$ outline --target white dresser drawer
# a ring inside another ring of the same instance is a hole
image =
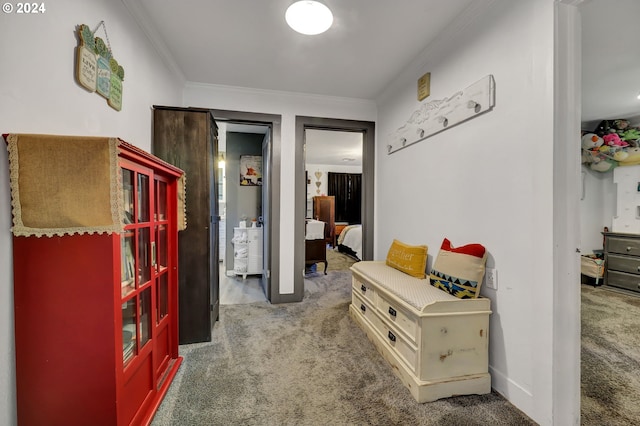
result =
[[[418,326],[417,322],[418,320],[416,316],[409,313],[396,302],[382,294],[378,294],[376,305],[380,314],[390,323],[395,325],[400,330],[405,333],[409,340],[415,345],[417,341]]]

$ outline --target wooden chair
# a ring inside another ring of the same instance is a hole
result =
[[[326,254],[326,248],[327,244],[325,239],[319,239],[309,240],[305,239],[305,266],[308,266],[319,263],[324,263],[324,274],[327,275],[327,270],[328,264]],[[325,231],[327,226],[325,222]]]

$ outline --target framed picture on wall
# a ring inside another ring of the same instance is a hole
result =
[[[244,155],[240,157],[240,186],[257,186],[262,185],[262,156],[257,156]]]

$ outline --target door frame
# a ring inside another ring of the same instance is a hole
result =
[[[294,293],[281,296],[281,301],[292,302],[301,301],[304,295],[305,231],[304,223],[306,214],[305,148],[305,131],[309,129],[339,131],[363,133],[362,149],[363,153],[362,162],[362,212],[363,260],[372,260],[374,247],[374,180],[375,162],[375,122],[302,116],[296,116],[295,129],[295,169],[294,173],[295,185],[294,242],[296,249],[294,255]]]
[[[267,227],[265,235],[268,241],[264,242],[269,249],[267,254],[268,260],[266,279],[266,297],[270,303],[278,303],[279,299],[280,263],[280,240],[279,225],[280,221],[281,141],[281,116],[279,115],[227,110],[209,109],[216,120],[244,124],[268,126],[271,133],[269,142],[271,155],[269,164],[264,169],[263,179],[269,181],[266,197],[270,200],[268,216],[270,220],[262,226]],[[272,286],[272,282],[277,284]]]
[[[554,94],[553,197],[553,268],[552,301],[553,309],[551,362],[553,366],[551,373],[551,423],[556,424],[577,424],[580,420],[581,392],[581,310],[579,249],[580,245],[580,227],[579,223],[580,207],[581,166],[579,157],[575,153],[580,152],[581,92],[581,68],[582,64],[581,49],[581,21],[579,7],[584,0],[555,0],[554,42]],[[540,371],[534,371],[535,375],[547,371],[546,366]]]

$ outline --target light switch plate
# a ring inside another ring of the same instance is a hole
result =
[[[494,268],[486,268],[485,273],[485,283],[487,287],[493,289],[493,290],[497,290],[497,270]]]

